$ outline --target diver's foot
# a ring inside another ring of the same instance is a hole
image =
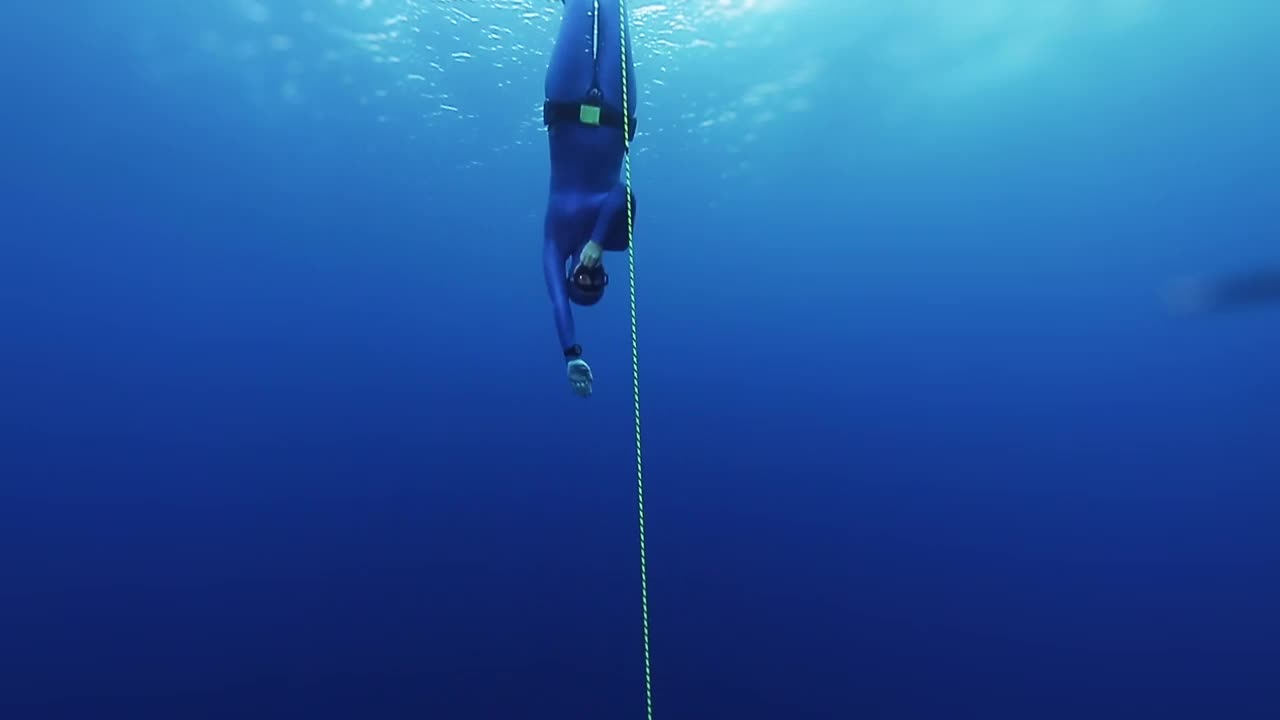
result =
[[[592,392],[593,376],[589,366],[583,359],[576,359],[568,363],[567,369],[568,379],[575,393],[581,397],[585,398],[590,396]]]

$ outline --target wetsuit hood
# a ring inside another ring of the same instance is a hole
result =
[[[608,275],[601,263],[592,268],[578,267],[571,271],[566,279],[569,299],[575,304],[582,306],[594,305],[600,301],[608,284]]]

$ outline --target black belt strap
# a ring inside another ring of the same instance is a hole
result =
[[[622,113],[611,108],[597,105],[578,103],[560,102],[548,100],[544,102],[543,115],[544,125],[551,126],[558,123],[573,122],[589,125],[615,128],[622,130],[624,126]],[[636,117],[632,116],[627,124],[628,142],[633,141],[636,133]]]

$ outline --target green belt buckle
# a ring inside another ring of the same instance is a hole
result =
[[[580,105],[580,120],[583,124],[600,126],[601,114],[601,107],[589,105]]]

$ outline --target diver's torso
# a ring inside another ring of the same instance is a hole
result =
[[[550,194],[546,214],[546,225],[547,237],[555,242],[562,255],[567,256],[576,253],[590,238],[597,221],[611,193],[611,189],[598,192],[554,192]]]
[[[625,149],[621,131],[615,128],[587,125],[579,123],[566,122],[556,124],[548,128],[551,173],[550,184],[550,193],[595,193],[611,191],[619,181]]]
[[[587,242],[604,203],[620,182],[620,171],[625,150],[620,131],[615,128],[583,125],[578,123],[561,123],[548,128],[551,162],[551,178],[546,220],[550,237],[554,238],[562,253],[569,254],[576,252]]]

